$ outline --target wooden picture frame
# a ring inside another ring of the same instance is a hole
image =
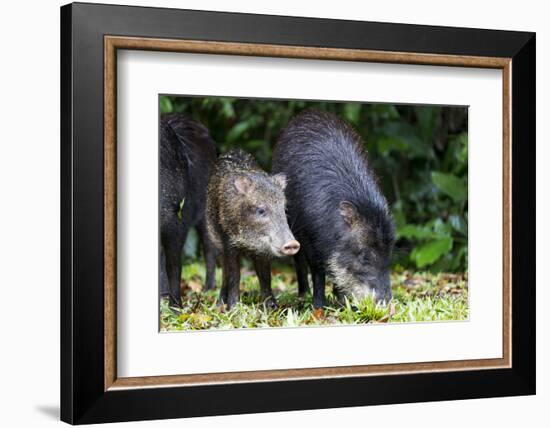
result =
[[[61,7],[61,148],[62,229],[61,357],[61,419],[72,424],[333,407],[529,394],[535,393],[535,196],[535,34],[529,33],[239,14],[84,4],[74,4]],[[503,160],[486,160],[503,164],[503,358],[398,364],[317,368],[126,378],[116,376],[116,51],[120,49],[394,63],[501,69],[503,74]]]

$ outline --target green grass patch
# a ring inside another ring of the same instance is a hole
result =
[[[220,306],[217,300],[219,289],[212,291],[203,291],[205,272],[204,266],[201,262],[186,263],[182,271],[182,299],[183,307],[179,309],[170,308],[167,299],[162,299],[160,309],[161,331],[175,331],[217,329],[291,327],[324,325],[439,321],[468,319],[468,299],[467,278],[466,274],[430,273],[413,273],[405,271],[392,274],[393,300],[387,305],[376,304],[371,298],[347,300],[344,304],[340,304],[332,293],[331,283],[327,287],[327,307],[322,311],[314,311],[311,294],[303,299],[298,298],[296,278],[293,270],[289,267],[274,267],[272,278],[272,287],[278,303],[278,309],[268,309],[260,299],[258,279],[249,266],[242,269],[241,278],[241,302],[229,311]],[[221,282],[221,271],[217,268],[216,279],[218,286]]]

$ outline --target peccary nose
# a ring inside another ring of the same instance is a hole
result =
[[[299,242],[295,240],[292,240],[283,245],[282,249],[282,253],[290,256],[295,254],[299,251],[300,247],[300,246]]]

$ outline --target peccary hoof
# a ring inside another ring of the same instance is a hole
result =
[[[231,311],[234,307],[236,304],[235,302],[229,303],[231,302],[226,302],[224,306],[226,312],[227,311]]]
[[[174,299],[170,298],[169,301],[169,307],[172,311],[177,313],[181,311],[182,307],[182,303],[177,301]]]
[[[180,315],[182,312],[182,308],[181,306],[173,305],[169,305],[168,309],[169,307],[170,312],[176,315]]]
[[[265,298],[263,302],[265,306],[268,310],[273,310],[278,308],[278,306],[276,300],[274,296],[270,296],[266,298]]]
[[[215,288],[215,283],[206,283],[204,289],[204,291],[210,291],[215,290],[216,286]]]

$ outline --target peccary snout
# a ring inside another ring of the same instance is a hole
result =
[[[300,243],[296,240],[292,240],[288,242],[282,247],[282,253],[288,256],[291,256],[295,254],[299,251],[300,247]]]

